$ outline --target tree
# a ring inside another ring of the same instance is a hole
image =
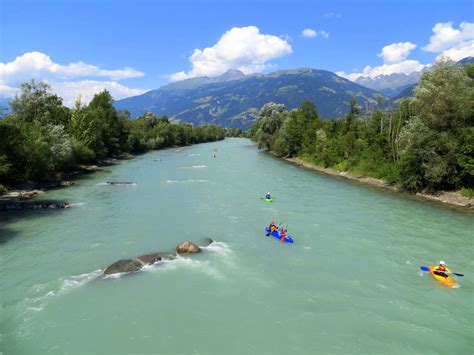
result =
[[[300,151],[303,139],[303,132],[304,128],[301,123],[304,122],[305,117],[300,111],[296,110],[290,112],[288,116],[284,122],[280,132],[280,136],[283,144],[281,148],[285,148],[285,153],[288,157],[292,157],[298,154],[299,150]]]
[[[474,153],[470,148],[474,110],[474,88],[472,84],[472,79],[462,67],[450,61],[440,60],[433,65],[432,69],[424,73],[415,91],[414,107],[415,115],[408,123],[400,135],[402,170],[402,182],[407,189],[418,191],[424,188],[431,190],[448,189],[461,186],[462,182],[472,184],[472,171],[470,167],[471,158]]]
[[[474,124],[474,94],[473,79],[469,77],[464,69],[459,65],[449,60],[441,59],[434,64],[432,68],[424,73],[414,91],[415,95],[414,105],[417,114],[429,128],[438,131],[455,131],[469,123]]]
[[[258,117],[256,123],[255,135],[254,136],[258,144],[259,148],[266,148],[270,150],[272,149],[272,144],[275,138],[287,115],[287,112],[284,105],[271,102],[263,106],[259,112]]]
[[[12,115],[18,123],[31,123],[37,121],[41,122],[43,124],[57,124],[67,125],[69,118],[69,110],[62,105],[62,99],[50,92],[50,86],[43,82],[36,82],[34,79],[29,82],[23,83],[20,88],[20,93],[16,95],[15,99],[11,103]]]

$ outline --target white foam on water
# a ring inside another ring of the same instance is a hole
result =
[[[201,249],[205,249],[205,250],[213,252],[221,256],[230,257],[233,253],[233,252],[229,245],[223,242],[215,242],[215,241],[205,247],[201,247]]]
[[[211,261],[207,260],[206,261],[202,261],[178,255],[175,259],[162,260],[152,265],[145,266],[142,270],[147,271],[147,270],[155,272],[163,272],[177,270],[182,268],[187,269],[195,270],[203,273],[215,279],[220,280],[225,279],[224,275],[219,271],[212,266]]]
[[[102,279],[117,279],[125,275],[130,274],[126,272],[122,272],[124,273],[116,273],[107,275],[103,275]]]
[[[200,153],[191,153],[187,155],[190,157],[199,156],[200,156]]]
[[[163,259],[151,265],[145,265],[141,270],[146,271],[159,272],[163,272],[177,270],[184,268],[185,269],[189,269],[204,273],[208,276],[218,280],[225,280],[225,275],[214,266],[216,261],[211,258],[207,260],[198,260],[191,256],[187,257],[182,255],[178,255],[173,259]],[[212,242],[209,246],[200,248],[206,251],[211,252],[219,257],[225,264],[234,266],[234,261],[233,253],[228,244],[221,242]]]
[[[196,179],[188,179],[186,180],[166,180],[165,182],[170,184],[179,183],[183,184],[190,183],[205,183],[209,182],[208,180]]]
[[[85,202],[80,202],[78,203],[71,203],[70,206],[75,206],[73,207],[78,206],[82,206],[86,204]]]
[[[309,250],[313,249],[312,248],[311,246],[304,246],[304,249]]]
[[[72,276],[63,277],[59,279],[60,284],[59,288],[55,290],[51,290],[44,295],[37,297],[31,300],[35,303],[49,297],[54,296],[58,296],[63,295],[71,291],[84,285],[90,281],[97,278],[102,274],[102,270],[99,269],[92,272],[78,275]],[[33,288],[35,293],[44,290],[49,285],[45,284],[37,284],[33,286]]]
[[[228,269],[235,270],[238,266],[238,261],[234,252],[231,248],[229,244],[222,242],[214,242],[206,247],[201,247],[203,250],[211,252],[216,255],[218,262],[224,264]]]
[[[54,295],[57,296],[65,294],[72,290],[82,286],[94,279],[95,279],[102,274],[102,270],[99,269],[92,272],[74,276],[67,277],[64,279],[60,288]]]
[[[208,166],[203,164],[202,165],[198,165],[184,166],[183,166],[179,168],[186,169],[196,169],[205,168]]]
[[[79,275],[63,277],[59,279],[48,282],[44,284],[36,284],[32,286],[32,292],[37,297],[25,297],[22,303],[20,303],[18,312],[23,324],[19,329],[19,337],[28,337],[30,333],[28,325],[33,313],[37,313],[41,311],[46,307],[47,301],[50,298],[64,295],[80,287],[97,278],[102,274],[102,270],[99,269],[92,272]],[[51,290],[43,294],[47,289]]]
[[[34,311],[38,312],[44,309],[44,306],[40,307],[33,307],[29,306],[31,307],[27,307],[27,310]]]

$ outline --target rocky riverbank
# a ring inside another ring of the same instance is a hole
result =
[[[48,209],[58,209],[71,207],[70,203],[63,201],[30,201],[33,197],[44,194],[47,188],[43,187],[43,189],[39,188],[30,190],[18,190],[10,191],[0,196],[0,211],[17,210],[25,210]],[[50,188],[74,185],[74,183],[70,181],[66,181],[53,185],[49,183]]]
[[[76,170],[65,173],[59,177],[57,181],[53,181],[42,183],[30,182],[19,184],[17,188],[0,195],[0,211],[19,210],[53,209],[70,208],[71,204],[64,201],[30,201],[33,197],[44,194],[47,190],[71,186],[75,184],[71,179],[83,174],[91,173],[101,171],[107,171],[106,167],[115,164],[117,160],[131,159],[135,156],[128,154],[127,155],[110,158],[101,161],[96,165],[79,165]]]
[[[370,177],[357,175],[347,172],[343,172],[315,165],[298,158],[289,158],[281,157],[285,160],[308,169],[343,178],[355,181],[368,185],[383,189],[406,194],[412,196],[453,206],[458,207],[474,212],[474,199],[463,196],[458,192],[453,192],[441,191],[435,194],[421,193],[409,194],[398,186],[387,182],[383,180]],[[272,151],[271,153],[276,156]]]

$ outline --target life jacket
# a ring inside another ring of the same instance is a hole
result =
[[[276,230],[276,226],[274,225],[270,225],[270,228],[269,228],[271,232],[272,232]]]
[[[445,266],[439,265],[437,268],[437,270],[443,272],[447,271],[447,268]]]

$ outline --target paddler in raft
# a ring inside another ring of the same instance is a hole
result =
[[[280,232],[281,240],[280,238],[281,243],[284,243],[285,242],[286,232],[287,230],[282,227],[280,228]]]
[[[270,200],[268,199],[272,199],[272,197],[269,191],[265,196],[265,199]]]
[[[437,267],[433,269],[433,273],[439,276],[445,277],[445,278],[449,276],[444,272],[451,272],[451,270],[446,267],[446,263],[444,261],[440,261],[438,266]]]
[[[267,233],[266,236],[269,236],[270,234],[271,233],[278,230],[278,228],[275,223],[276,222],[272,220],[268,228],[270,231],[270,233]]]

